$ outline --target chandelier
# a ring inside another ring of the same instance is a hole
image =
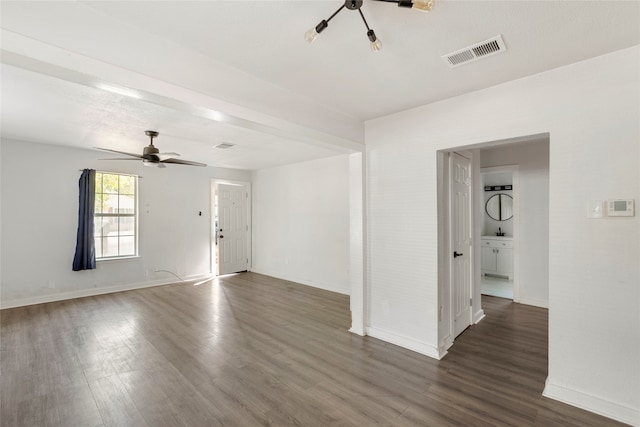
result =
[[[373,29],[370,28],[361,9],[364,0],[345,0],[344,4],[337,9],[328,19],[320,21],[320,23],[306,32],[304,36],[305,40],[310,43],[314,42],[320,33],[328,27],[328,22],[332,19],[345,8],[358,11],[364,23],[367,30],[366,34],[369,40],[372,51],[377,52],[382,48],[382,44],[380,40],[376,35]],[[425,12],[429,12],[433,8],[434,0],[374,0],[392,3],[396,3],[398,7],[411,8]]]

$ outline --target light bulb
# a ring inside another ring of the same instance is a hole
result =
[[[434,1],[432,0],[413,0],[413,4],[412,8],[425,12],[427,12],[431,11],[434,5]]]
[[[370,46],[373,52],[377,52],[377,51],[381,50],[382,46],[381,42],[377,37],[374,31],[374,30],[371,29],[367,31],[367,36],[370,41]]]
[[[314,27],[310,29],[305,33],[304,38],[308,43],[313,43],[316,39],[319,34],[316,30],[315,27]]]
[[[382,48],[382,44],[380,40],[378,39],[376,39],[376,40],[370,43],[371,49],[374,52],[380,51]]]
[[[310,29],[306,32],[304,36],[305,40],[309,43],[312,43],[322,31],[328,27],[328,21],[324,20],[322,20],[318,25],[313,28]]]

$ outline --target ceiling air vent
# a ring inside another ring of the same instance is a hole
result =
[[[223,149],[228,149],[235,146],[235,144],[227,143],[222,143],[215,146],[214,147],[214,148]]]
[[[490,39],[442,56],[445,62],[452,68],[473,62],[486,57],[501,53],[506,51],[506,46],[500,34]]]

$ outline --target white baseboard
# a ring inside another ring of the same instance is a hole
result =
[[[445,357],[448,353],[448,349],[452,346],[454,341],[453,337],[450,333],[448,336],[443,339],[440,343],[439,348],[439,360],[440,360]]]
[[[353,311],[351,311],[351,326],[349,330],[349,332],[362,336],[366,336],[366,329],[363,321],[362,316],[356,316],[354,319]]]
[[[349,330],[349,332],[353,333],[360,336],[364,336],[366,335],[365,331],[363,327],[354,327],[352,326]]]
[[[528,298],[521,298],[517,301],[514,301],[514,302],[522,304],[534,306],[548,309],[549,305],[548,301]]]
[[[484,310],[481,309],[474,313],[473,318],[473,324],[477,324],[485,318],[485,315]]]
[[[441,357],[439,349],[436,347],[418,340],[400,335],[395,333],[372,327],[367,327],[366,329],[367,335],[399,346],[416,352],[439,360]]]
[[[85,289],[57,293],[9,300],[3,299],[0,303],[0,309],[5,309],[45,303],[106,294],[157,286],[179,283],[176,279],[163,279],[158,280],[118,285],[105,287]],[[199,274],[185,277],[185,281],[193,281],[210,277],[210,274]]]
[[[640,410],[632,408],[575,390],[567,388],[551,383],[547,377],[543,394],[543,396],[604,416],[615,420],[635,426],[640,426]]]
[[[342,289],[337,289],[329,283],[325,283],[317,281],[312,281],[304,279],[276,271],[264,269],[256,268],[255,266],[250,270],[255,273],[293,282],[333,292],[345,295],[349,295],[349,291]]]

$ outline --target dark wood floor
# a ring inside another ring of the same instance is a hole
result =
[[[0,416],[1,426],[141,426],[290,425],[313,426],[342,425],[499,426],[568,426],[615,425],[614,421],[541,397],[547,366],[547,310],[517,305],[499,298],[483,297],[487,318],[461,335],[446,358],[440,362],[374,339],[349,334],[349,303],[345,296],[246,272],[198,286],[179,284],[1,311]]]

